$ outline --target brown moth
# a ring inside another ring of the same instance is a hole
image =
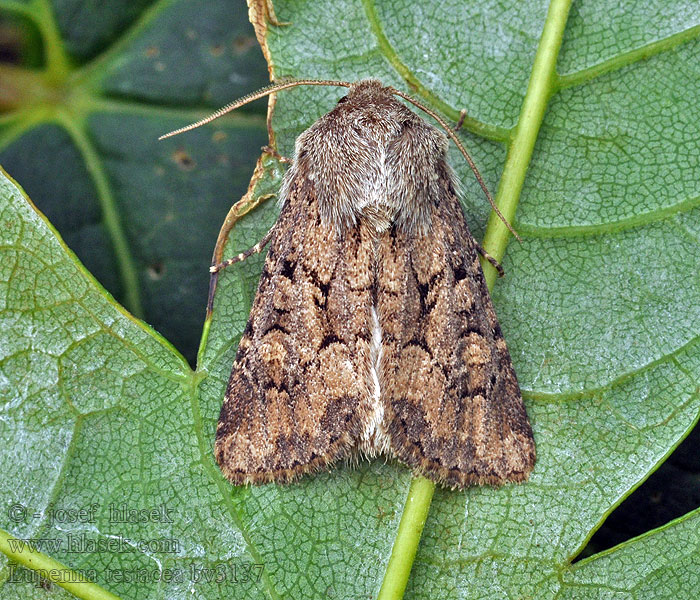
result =
[[[480,248],[467,227],[457,195],[455,176],[446,161],[447,137],[394,98],[401,93],[372,79],[354,83],[336,106],[297,138],[292,166],[285,175],[280,197],[281,213],[269,236],[270,247],[246,328],[241,338],[222,406],[216,434],[215,456],[225,476],[235,484],[287,482],[360,451],[368,455],[385,454],[396,458],[415,472],[448,487],[525,481],[536,462],[534,440],[511,360],[487,289],[479,259]]]

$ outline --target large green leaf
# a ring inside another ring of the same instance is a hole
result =
[[[161,134],[230,100],[267,83],[265,63],[248,20],[244,1],[114,2],[98,10],[77,0],[18,2],[0,0],[0,26],[13,14],[31,22],[43,33],[45,68],[33,71],[0,64],[0,163],[25,189],[92,273],[132,313],[147,320],[193,362],[201,329],[211,251],[219,225],[232,201],[245,191],[260,147],[267,142],[263,103],[222,123],[215,140],[206,131],[186,141],[157,142]]]
[[[538,138],[515,223],[525,242],[510,244],[504,261],[507,277],[495,284],[494,299],[526,399],[538,446],[538,462],[528,484],[517,486],[436,492],[409,584],[409,597],[540,598],[692,598],[700,575],[697,512],[607,553],[569,564],[607,514],[659,464],[692,427],[700,412],[698,327],[700,313],[698,159],[698,15],[665,4],[624,15],[617,4],[600,2],[572,11],[559,62],[560,74]],[[6,182],[0,194],[1,297],[0,392],[3,408],[0,430],[7,452],[0,475],[0,495],[6,504],[28,506],[28,517],[19,523],[0,513],[0,524],[17,536],[66,540],[70,534],[101,540],[177,540],[176,552],[156,550],[69,553],[63,548],[50,554],[73,568],[96,569],[95,581],[125,598],[374,597],[380,587],[411,478],[403,467],[376,461],[338,468],[294,485],[233,488],[221,478],[211,456],[213,433],[224,387],[253,296],[262,258],[256,257],[222,274],[214,314],[195,374],[170,347],[106,296],[14,187]],[[511,9],[488,4],[365,2],[274,3],[278,18],[291,24],[261,32],[277,76],[358,78],[371,75],[414,93],[452,118],[468,107],[465,138],[490,187],[495,190],[522,102],[547,7],[522,3]],[[330,107],[342,91],[311,89],[289,91],[278,99],[273,122],[281,153],[291,154],[294,136]],[[227,251],[231,254],[256,242],[274,221],[277,207],[270,200],[240,220]],[[172,511],[173,523],[110,523],[109,503],[137,508],[163,505]],[[481,238],[489,209],[457,155],[452,157],[465,188],[465,213]],[[182,581],[136,584],[115,581],[117,568],[157,573],[181,568]],[[40,515],[47,507],[86,508],[96,502],[100,508],[91,523],[54,522]],[[187,154],[217,134],[202,130],[167,146],[166,154],[180,148]],[[223,582],[191,581],[189,566],[214,568],[225,563]],[[267,194],[280,181],[280,164],[268,158],[258,189]],[[6,582],[2,597],[40,597],[44,592],[28,584]],[[231,121],[220,121],[213,131],[228,131]],[[112,136],[121,131],[114,118]]]

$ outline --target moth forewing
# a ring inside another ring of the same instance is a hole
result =
[[[469,232],[455,189],[454,178],[446,161],[447,137],[394,98],[408,96],[373,79],[353,83],[304,81],[300,84],[344,85],[351,89],[336,106],[298,137],[293,162],[283,181],[280,216],[270,235],[270,245],[251,312],[234,361],[217,428],[215,454],[224,474],[234,483],[287,482],[357,452],[390,454],[419,474],[452,488],[526,480],[535,462],[534,441],[512,363],[490,299],[479,260],[480,247]],[[294,85],[288,81],[259,95]],[[446,123],[429,109],[409,98],[414,104]],[[458,138],[448,131],[467,158]]]

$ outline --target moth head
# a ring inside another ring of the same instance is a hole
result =
[[[312,127],[316,127],[323,122],[334,121],[345,124],[349,129],[364,137],[378,141],[383,138],[386,143],[391,139],[400,135],[402,127],[410,121],[414,121],[417,117],[409,108],[397,100],[391,89],[383,85],[380,81],[373,79],[366,79],[352,84],[347,94],[341,98],[333,109],[326,115],[320,118]]]
[[[368,102],[387,107],[399,103],[395,100],[396,96],[402,98],[429,115],[438,122],[450,139],[454,142],[469,165],[492,208],[517,240],[522,241],[516,232],[502,214],[494,202],[473,160],[457,136],[454,130],[442,116],[407,94],[390,86],[385,86],[379,81],[375,79],[366,79],[353,83],[335,80],[290,79],[275,82],[270,85],[230,103],[201,120],[158,137],[161,140],[200,127],[250,102],[282,90],[305,85],[324,86],[336,86],[349,88],[348,94],[339,100],[336,110],[354,99],[357,103]]]

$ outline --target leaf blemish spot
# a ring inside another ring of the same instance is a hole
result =
[[[163,261],[156,261],[147,267],[147,273],[150,279],[156,281],[162,279],[165,273],[166,269],[165,265]]]
[[[258,40],[253,36],[241,36],[236,38],[233,42],[233,49],[236,54],[241,54],[245,52],[256,45]]]
[[[193,158],[182,149],[179,149],[174,152],[172,156],[173,160],[182,170],[187,171],[191,171],[196,167],[196,163]]]

